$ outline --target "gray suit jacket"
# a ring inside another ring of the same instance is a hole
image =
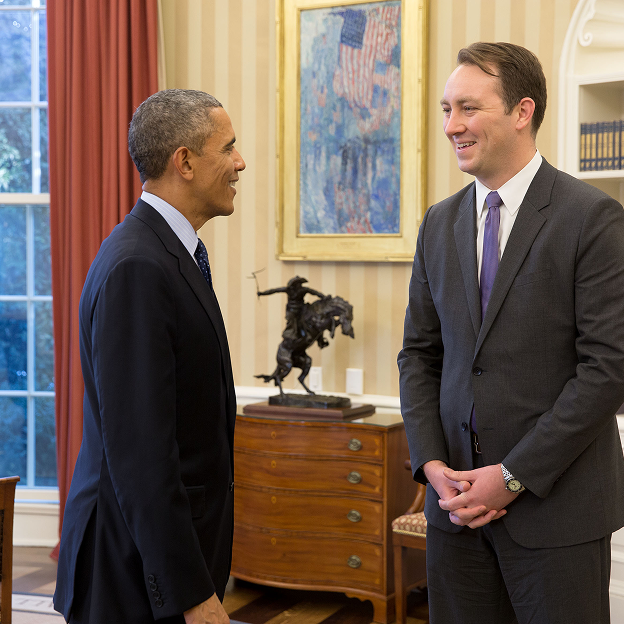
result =
[[[403,348],[399,355],[401,404],[416,480],[427,482],[421,467],[428,461],[439,458],[460,471],[473,468],[469,422],[474,403],[485,465],[502,462],[528,489],[510,505],[502,520],[514,541],[531,548],[564,546],[600,538],[624,526],[624,459],[614,414],[624,400],[624,211],[620,204],[602,192],[559,171],[544,161],[526,194],[500,263],[485,318],[481,318],[476,256],[476,219],[474,183],[428,210],[420,229],[411,279]],[[437,493],[428,485],[426,517],[436,527],[450,531],[459,530],[439,507]]]

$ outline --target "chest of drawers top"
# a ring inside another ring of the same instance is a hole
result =
[[[235,448],[240,451],[282,454],[293,456],[344,458],[383,463],[384,459],[384,434],[389,430],[402,427],[402,420],[400,414],[387,411],[346,423],[333,421],[272,419],[265,417],[238,415],[235,439]]]

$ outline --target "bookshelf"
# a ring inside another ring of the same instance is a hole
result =
[[[581,152],[581,124],[592,124],[624,120],[624,2],[614,2],[610,0],[580,0],[570,23],[562,51],[559,74],[558,145],[558,164],[559,168],[601,189],[624,203],[624,169],[607,169],[581,172],[580,162]]]

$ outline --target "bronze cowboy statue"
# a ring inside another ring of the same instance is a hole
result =
[[[286,327],[282,334],[282,339],[277,352],[277,367],[271,375],[256,375],[266,382],[273,380],[280,390],[280,396],[284,397],[282,382],[294,366],[302,371],[298,379],[310,396],[315,394],[304,382],[310,370],[312,360],[305,350],[316,341],[320,349],[330,345],[324,334],[326,330],[330,332],[330,338],[334,337],[336,328],[340,326],[344,335],[355,337],[352,325],[353,316],[351,304],[340,297],[330,297],[304,285],[308,280],[299,275],[289,280],[287,286],[257,292],[258,297],[278,293],[286,293],[288,297],[286,308]],[[304,299],[308,293],[319,298],[313,302],[308,304]]]

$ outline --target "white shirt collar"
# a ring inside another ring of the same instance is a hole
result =
[[[141,199],[150,205],[162,216],[185,247],[193,259],[198,242],[198,236],[189,221],[175,208],[167,202],[156,195],[143,191],[141,197]]]
[[[505,206],[511,215],[514,215],[518,210],[531,183],[542,163],[542,157],[537,149],[535,155],[524,168],[504,184],[498,189],[489,189],[478,180],[475,179],[477,216],[479,219],[485,206],[486,196],[493,190],[497,190]]]

